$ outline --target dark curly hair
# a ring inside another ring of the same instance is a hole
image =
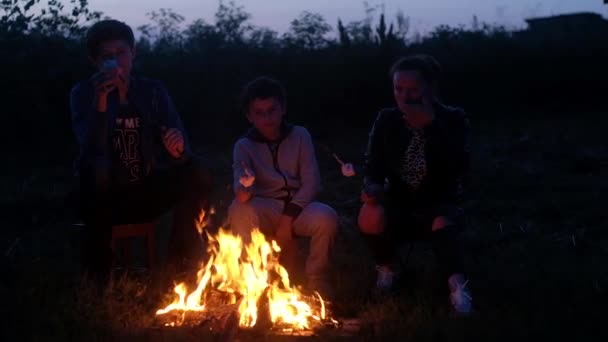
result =
[[[435,85],[439,82],[441,75],[441,66],[435,58],[429,55],[421,54],[402,57],[394,63],[390,69],[389,75],[391,79],[393,78],[395,73],[400,71],[413,70],[418,71],[422,77],[427,83]]]
[[[243,113],[247,113],[251,102],[257,99],[261,99],[276,98],[283,108],[285,108],[286,102],[286,91],[282,84],[278,81],[269,77],[263,76],[265,77],[258,77],[244,86],[240,98],[240,108]]]
[[[92,25],[88,30],[86,36],[86,46],[88,55],[93,58],[98,57],[99,51],[99,47],[102,42],[112,40],[123,40],[127,42],[131,48],[134,48],[135,40],[133,30],[128,25],[123,22],[115,20],[102,20]]]

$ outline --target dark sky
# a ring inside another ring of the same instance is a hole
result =
[[[419,32],[423,33],[440,24],[457,25],[461,24],[470,25],[473,15],[477,15],[480,21],[502,24],[512,28],[524,27],[524,18],[585,11],[599,13],[608,18],[608,5],[604,5],[602,0],[545,0],[541,1],[527,0],[388,0],[378,1],[368,0],[370,6],[384,6],[385,13],[390,17],[400,9],[411,20],[411,32]],[[237,0],[236,3],[244,6],[245,10],[253,15],[252,22],[258,26],[264,26],[282,32],[288,28],[291,21],[300,13],[306,10],[322,14],[331,26],[335,27],[338,16],[345,22],[364,18],[364,3],[360,0]],[[125,21],[133,26],[138,26],[147,22],[146,13],[156,9],[169,7],[186,18],[186,23],[201,17],[211,23],[219,0],[88,0],[92,9],[103,11],[107,15],[113,18]]]

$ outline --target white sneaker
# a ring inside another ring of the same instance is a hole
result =
[[[451,276],[448,280],[450,291],[450,301],[455,311],[460,314],[468,314],[472,313],[472,297],[469,290],[466,287],[468,280],[463,282],[459,278],[455,276]]]
[[[389,266],[385,265],[380,265],[376,267],[377,273],[376,290],[384,292],[390,291],[392,289],[394,276],[395,274],[393,270]]]

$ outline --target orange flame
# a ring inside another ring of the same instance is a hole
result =
[[[290,286],[288,271],[278,263],[278,255],[280,248],[274,240],[269,243],[259,229],[254,229],[251,234],[251,242],[244,245],[240,237],[232,234],[227,230],[221,229],[216,236],[208,235],[210,257],[206,264],[202,266],[197,275],[198,283],[196,289],[188,295],[187,286],[183,283],[178,284],[174,290],[177,296],[174,302],[156,312],[158,316],[174,311],[184,312],[191,311],[203,311],[207,309],[203,299],[205,291],[215,289],[230,295],[230,303],[235,304],[240,297],[238,312],[240,316],[239,327],[253,327],[257,323],[259,311],[258,305],[260,298],[267,299],[270,319],[273,324],[281,324],[293,329],[303,330],[311,327],[311,321],[320,321],[326,319],[325,303],[318,293],[316,294],[321,304],[321,309],[316,309],[304,300],[299,290]],[[173,322],[172,326],[181,324],[179,322]],[[200,221],[205,221],[203,212]]]
[[[208,216],[206,212],[207,211],[201,210],[201,211],[196,221],[196,228],[200,236],[202,236],[204,229],[209,225],[211,216],[215,214],[215,208],[211,206],[210,211]]]

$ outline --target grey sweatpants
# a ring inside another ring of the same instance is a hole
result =
[[[310,251],[306,262],[305,271],[308,278],[323,277],[328,265],[329,256],[337,231],[337,214],[330,206],[317,202],[312,202],[304,208],[293,224],[294,233],[299,236],[310,237]],[[235,200],[230,206],[228,216],[228,223],[234,233],[240,235],[246,243],[250,239],[250,234],[253,228],[257,228],[268,237],[273,236],[283,211],[284,202],[280,200],[258,197],[254,197],[246,203],[241,203]]]

